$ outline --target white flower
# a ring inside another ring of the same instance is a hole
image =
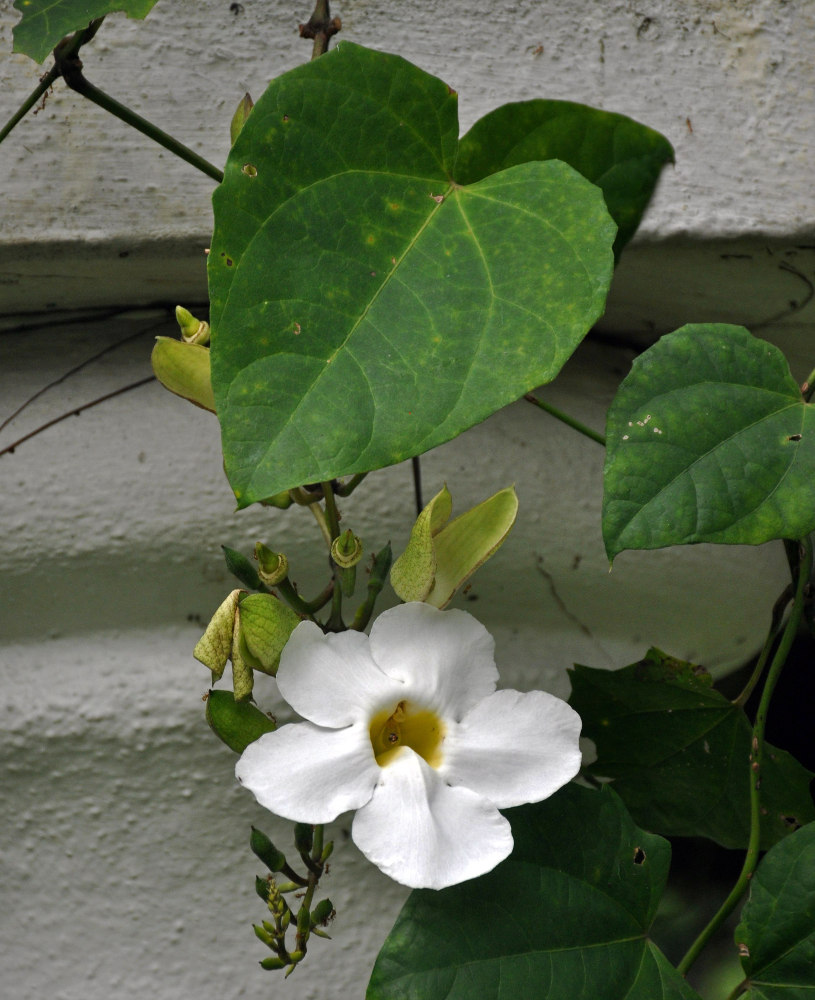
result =
[[[461,610],[443,611],[422,603],[406,603],[378,616],[368,636],[356,631],[325,635],[312,622],[298,624],[283,651],[276,681],[284,698],[307,722],[285,725],[248,746],[236,766],[237,779],[252,791],[261,805],[289,820],[317,824],[331,821],[347,810],[356,810],[351,836],[364,855],[393,879],[411,887],[442,888],[488,872],[511,853],[513,843],[510,824],[497,810],[547,798],[578,773],[580,718],[564,701],[543,692],[497,691],[493,639],[481,624]]]

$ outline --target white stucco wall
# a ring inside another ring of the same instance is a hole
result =
[[[2,674],[0,983],[14,1000],[135,1000],[149,994],[168,1000],[274,996],[321,1000],[362,997],[369,967],[406,893],[361,859],[338,821],[336,858],[326,889],[339,911],[332,942],[316,941],[305,965],[284,985],[255,964],[265,953],[249,926],[263,915],[251,883],[260,868],[246,846],[250,821],[285,841],[287,827],[262,812],[232,781],[233,755],[206,730],[201,701],[209,675],[190,655],[203,624],[232,584],[220,558],[221,543],[249,552],[257,539],[286,548],[300,584],[312,591],[323,581],[310,518],[303,510],[235,512],[221,469],[216,420],[150,384],[56,426],[0,459],[0,670]],[[631,115],[665,132],[677,150],[677,167],[668,169],[636,243],[622,261],[603,328],[637,342],[688,320],[744,321],[789,350],[798,379],[812,369],[810,292],[815,260],[811,189],[814,10],[808,1],[496,3],[417,0],[394,6],[351,0],[334,6],[348,39],[399,52],[450,82],[460,92],[463,127],[500,102],[534,96],[575,99]],[[0,148],[4,186],[0,263],[0,421],[33,393],[108,344],[135,337],[39,398],[0,434],[0,448],[65,410],[149,374],[149,346],[166,312],[133,310],[146,303],[203,301],[211,183],[58,87],[41,114],[25,121]],[[521,402],[423,459],[426,497],[447,481],[458,512],[514,480],[522,503],[517,528],[460,602],[495,633],[504,684],[567,693],[566,668],[574,661],[609,667],[628,663],[650,643],[721,670],[742,661],[758,644],[785,572],[781,551],[699,547],[620,556],[609,575],[599,533],[602,450]],[[238,15],[222,0],[161,1],[143,25],[113,16],[86,55],[87,76],[215,161],[224,160],[231,111],[245,89],[258,96],[269,78],[308,57],[292,23],[309,15],[279,1],[244,0]],[[595,341],[582,348],[546,396],[601,430],[606,408],[634,353],[628,348]],[[347,522],[371,546],[404,544],[413,515],[410,469],[402,466],[376,474],[343,508]],[[0,118],[32,89],[41,70],[17,55],[0,60]],[[44,311],[115,304],[123,312],[103,320],[15,329]],[[259,685],[259,702],[286,718],[270,680]],[[9,51],[13,10],[0,6],[0,51]]]

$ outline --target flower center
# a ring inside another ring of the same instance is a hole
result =
[[[402,746],[409,746],[432,767],[437,768],[442,762],[441,744],[444,738],[444,727],[440,718],[432,711],[418,707],[407,701],[400,701],[394,709],[388,707],[375,714],[371,721],[369,730],[376,761],[383,768],[394,760]]]

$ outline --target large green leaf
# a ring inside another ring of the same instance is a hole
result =
[[[459,183],[469,184],[510,166],[535,160],[559,159],[567,163],[602,189],[609,212],[619,228],[613,249],[617,256],[636,230],[651,197],[663,167],[674,160],[674,151],[667,139],[659,133],[625,116],[566,101],[532,100],[502,106],[479,120],[462,139],[455,169],[455,178]]]
[[[614,227],[598,189],[560,161],[524,163],[465,187],[452,181],[458,143],[457,96],[442,82],[401,59],[342,42],[335,50],[276,79],[254,108],[229,155],[224,182],[214,195],[215,229],[209,261],[212,329],[212,381],[221,422],[226,472],[241,506],[296,485],[392,464],[446,441],[535,386],[553,378],[602,310],[611,274]]]
[[[412,892],[378,957],[367,992],[367,1000],[539,1000],[686,1000],[699,999],[646,936],[669,872],[670,847],[666,840],[636,828],[618,797],[609,788],[599,792],[571,784],[543,803],[507,811],[516,843],[511,857],[486,876],[441,891],[419,890]]]
[[[113,12],[125,12],[129,18],[144,19],[158,0],[15,0],[13,6],[23,14],[13,30],[13,50],[27,55],[41,63],[61,39],[72,32],[86,27],[93,20]]]
[[[752,879],[749,899],[743,910],[741,922],[734,933],[749,986],[746,995],[752,1000],[794,1000],[815,995],[815,824],[809,824],[775,847],[764,857]]]
[[[583,719],[583,734],[596,742],[597,760],[589,769],[595,776],[613,779],[613,785],[638,823],[665,836],[704,836],[730,848],[746,848],[749,837],[749,771],[751,728],[744,712],[711,687],[709,675],[700,669],[651,649],[644,660],[615,672],[578,666],[571,672],[572,692],[570,703]],[[762,812],[761,847],[767,848],[815,816],[809,784],[813,775],[788,754],[767,744],[762,770],[761,791]]]
[[[621,386],[608,413],[603,518],[603,532],[607,553],[612,560],[623,549],[647,549],[700,542],[756,545],[777,538],[800,538],[815,529],[815,408],[804,401],[781,351],[740,327],[719,324],[688,325],[662,338],[638,358]]]

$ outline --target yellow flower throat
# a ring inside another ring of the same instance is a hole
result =
[[[441,745],[445,736],[442,722],[434,712],[420,708],[404,700],[399,702],[393,710],[389,707],[373,715],[369,729],[371,742],[377,763],[383,768],[393,761],[403,746],[409,746],[432,767],[437,768],[442,762]]]

